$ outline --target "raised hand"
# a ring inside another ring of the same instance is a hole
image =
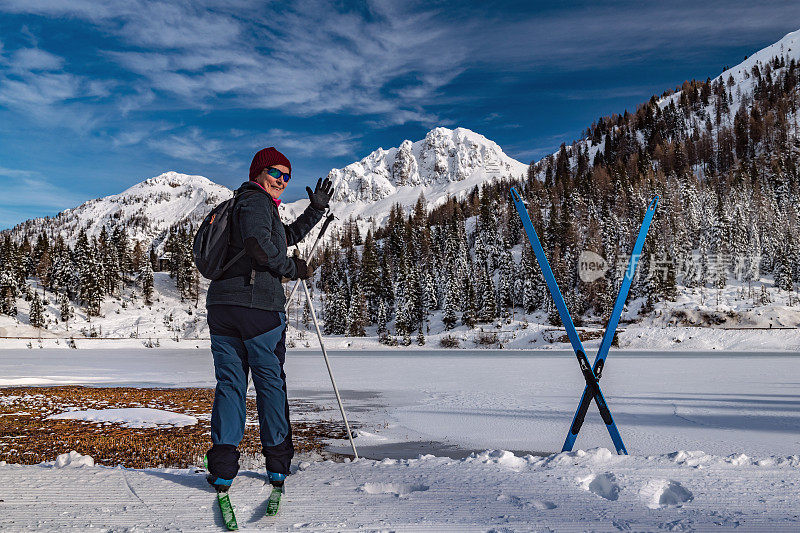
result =
[[[312,207],[319,210],[325,210],[328,206],[333,193],[333,186],[331,180],[326,177],[324,181],[320,178],[317,182],[315,189],[312,191],[310,187],[306,187],[306,188]]]

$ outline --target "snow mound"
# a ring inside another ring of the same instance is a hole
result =
[[[400,497],[406,496],[413,492],[421,492],[429,490],[429,486],[421,484],[395,483],[369,482],[359,487],[360,491],[370,494],[391,494]]]
[[[62,420],[80,420],[99,423],[120,423],[127,427],[136,428],[149,428],[182,427],[197,424],[198,420],[194,417],[162,410],[147,408],[118,408],[111,409],[70,411],[49,416],[47,419]]]
[[[583,478],[578,479],[579,484],[585,489],[609,501],[615,501],[619,498],[620,486],[617,481],[616,476],[612,473],[608,472],[597,475],[593,474]]]
[[[522,509],[532,508],[538,510],[548,510],[557,508],[557,506],[554,502],[546,500],[532,500],[515,495],[500,494],[495,501],[502,502],[507,502],[516,507]]]
[[[524,469],[530,463],[529,459],[531,456],[524,458],[515,456],[512,452],[503,450],[488,450],[480,453],[473,453],[464,461],[471,462],[476,462],[486,464],[496,464],[517,471]]]
[[[687,451],[681,450],[668,454],[668,459],[680,465],[695,467],[701,467],[709,464],[715,459],[714,456],[708,454],[702,451],[697,450],[693,451]]]
[[[648,482],[641,490],[639,494],[646,504],[651,509],[658,509],[664,507],[679,506],[694,499],[692,492],[685,488],[677,481],[662,479],[655,479]]]
[[[68,467],[72,468],[81,467],[93,467],[95,464],[94,459],[88,455],[82,455],[75,450],[62,454],[57,457],[54,467],[59,468],[64,468]]]
[[[569,465],[603,466],[620,463],[628,456],[614,454],[607,448],[600,447],[587,450],[580,449],[570,452],[564,452],[553,454],[538,460],[537,466],[546,467],[550,468]]]

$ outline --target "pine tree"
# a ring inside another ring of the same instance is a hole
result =
[[[412,304],[403,297],[398,297],[396,304],[397,310],[395,320],[395,329],[397,334],[404,337],[409,335],[414,328],[414,321]]]
[[[345,291],[345,283],[338,283],[332,285],[327,293],[323,309],[325,318],[324,328],[324,333],[328,335],[341,335],[346,333],[347,302]]]
[[[380,298],[380,265],[372,231],[370,229],[367,233],[363,248],[359,274],[358,278],[366,303],[369,321],[373,322],[377,320],[378,306]]]
[[[789,291],[793,290],[792,270],[789,255],[788,245],[781,248],[777,258],[774,278],[775,282],[775,286],[782,290]]]
[[[447,291],[445,296],[445,300],[443,316],[443,323],[446,330],[450,330],[455,327],[458,319],[457,314],[459,307],[460,295],[460,291],[458,291],[458,283],[450,277],[447,279]]]
[[[465,307],[461,318],[462,324],[471,329],[475,327],[476,317],[475,303],[476,299],[474,284],[472,283],[471,279],[468,279],[466,285],[467,289],[464,295],[464,303]]]
[[[136,240],[133,247],[130,258],[131,263],[130,266],[130,272],[135,273],[140,272],[142,267],[143,262],[146,260],[146,254],[144,246],[142,241]]]
[[[141,267],[139,277],[139,281],[142,293],[146,305],[152,305],[152,298],[154,286],[154,275],[150,261],[143,261]]]
[[[387,332],[388,312],[388,308],[384,300],[380,298],[378,305],[378,310],[376,319],[377,325],[377,334],[383,334]]]
[[[482,292],[481,302],[482,304],[478,314],[481,321],[490,322],[497,318],[496,293],[492,276],[487,266],[484,266],[483,272],[481,279],[482,285],[477,288]]]
[[[86,308],[87,316],[99,316],[101,305],[103,298],[103,274],[100,262],[93,257],[90,257],[87,264],[88,267],[82,276],[82,291],[81,298]]]
[[[500,304],[503,309],[509,309],[514,307],[514,279],[516,267],[514,264],[513,258],[509,249],[505,249],[500,255],[499,270],[499,296]]]
[[[548,300],[545,293],[546,289],[544,280],[533,252],[529,250],[529,247],[523,247],[522,262],[520,266],[520,272],[522,284],[522,290],[521,303],[526,312],[530,313],[543,308]]]
[[[308,328],[311,322],[311,310],[308,303],[308,299],[306,299],[304,303],[303,311],[301,320],[306,329]]]
[[[353,336],[357,336],[361,337],[366,336],[364,325],[366,320],[366,311],[363,292],[359,289],[352,291],[351,296],[350,304],[347,317],[347,334]]]
[[[31,326],[38,328],[45,327],[44,306],[42,301],[37,291],[34,291],[32,297],[30,305],[29,320]]]
[[[120,274],[120,280],[124,283],[129,282],[128,274],[132,273],[134,269],[132,251],[131,253],[130,244],[125,227],[121,225],[116,225],[112,233],[112,241],[116,249]]]
[[[72,307],[68,296],[66,291],[60,292],[59,301],[60,317],[61,321],[67,324],[67,329],[69,329],[69,320],[74,317],[74,312]]]
[[[13,275],[9,268],[10,265],[5,265],[0,272],[0,313],[14,317],[16,317],[17,313],[16,299],[17,295],[17,285]]]
[[[113,296],[116,292],[119,283],[121,278],[121,272],[117,252],[107,244],[108,248],[103,251],[103,283],[105,293]]]

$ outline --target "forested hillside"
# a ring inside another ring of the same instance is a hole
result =
[[[521,190],[573,316],[602,318],[609,313],[639,225],[652,195],[660,195],[659,207],[646,244],[631,298],[645,297],[644,314],[650,311],[656,301],[675,299],[679,288],[697,289],[698,300],[706,290],[722,289],[735,280],[748,284],[741,300],[767,304],[771,298],[768,287],[791,292],[800,278],[800,248],[798,244],[798,170],[797,103],[798,62],[787,53],[762,62],[754,58],[714,79],[686,81],[682,86],[640,106],[635,112],[603,117],[586,130],[584,138],[531,165],[526,181],[508,180],[475,188],[468,198],[427,211],[423,197],[409,214],[396,205],[386,226],[361,235],[356,224],[347,225],[338,240],[326,248],[322,262],[321,286],[325,292],[326,329],[330,333],[363,334],[365,325],[376,324],[381,333],[393,317],[396,334],[407,337],[426,328],[432,310],[442,310],[445,328],[491,321],[518,311],[550,310],[550,299],[507,192],[512,185]],[[608,260],[610,275],[589,284],[578,278],[578,256],[582,250],[592,250]],[[550,321],[557,322],[557,313],[549,312]]]

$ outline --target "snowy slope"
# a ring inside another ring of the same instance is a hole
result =
[[[715,97],[712,93],[708,105],[694,106],[691,113],[686,117],[684,132],[687,138],[695,132],[702,133],[706,130],[706,120],[710,118],[712,123],[712,129],[715,133],[719,127],[732,128],[733,118],[742,104],[747,109],[752,103],[756,81],[752,73],[756,65],[763,75],[767,64],[772,70],[773,78],[786,67],[773,68],[771,63],[774,58],[784,58],[787,63],[792,60],[800,61],[800,29],[786,35],[778,41],[754,53],[735,66],[725,70],[719,75],[710,79],[711,83],[723,82],[730,91],[733,100],[728,103],[730,115],[723,115],[720,127],[715,124]],[[577,161],[576,154],[585,149],[588,154],[588,161],[592,164],[597,153],[604,151],[606,138],[605,135],[597,145],[587,138],[577,140],[566,147],[572,168],[575,168]],[[667,91],[663,97],[657,99],[657,105],[662,109],[673,103],[677,106],[683,91],[679,88],[674,91]],[[536,174],[540,179],[544,179],[544,168],[542,164],[547,157],[537,162]],[[792,117],[790,112],[790,123],[796,123],[797,116]],[[642,134],[638,131],[639,143],[643,141]],[[549,157],[555,157],[559,151],[556,151]],[[696,169],[700,174],[702,169]]]
[[[735,112],[739,107],[743,96],[751,95],[755,84],[752,74],[753,67],[757,66],[762,70],[774,57],[785,58],[787,62],[792,59],[800,60],[800,29],[788,34],[774,44],[768,46],[749,56],[741,63],[724,71],[711,81],[720,80],[729,84],[729,78],[733,79],[731,90],[734,96],[734,101],[729,107]],[[682,91],[678,91],[673,94],[659,100],[659,104],[662,108],[672,101],[677,103]],[[706,110],[713,109],[712,103]]]
[[[118,194],[92,200],[47,219],[40,218],[27,221],[10,230],[15,237],[23,232],[34,234],[44,228],[51,235],[61,234],[68,243],[74,244],[80,229],[85,228],[89,236],[98,235],[104,226],[121,224],[127,226],[129,238],[147,242],[160,242],[169,227],[188,221],[197,225],[214,205],[230,197],[233,193],[228,188],[217,184],[202,176],[188,175],[170,171],[143,181]]]

